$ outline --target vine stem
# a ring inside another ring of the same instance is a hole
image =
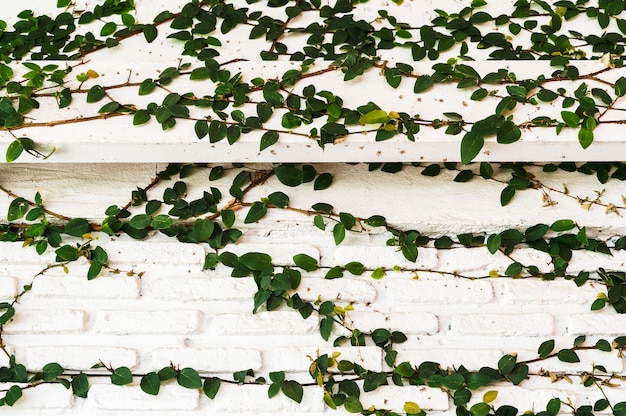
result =
[[[42,207],[42,208],[45,213],[63,221],[69,221],[73,218],[54,212]],[[0,185],[0,190],[6,194],[10,197],[15,199],[20,197],[8,189]],[[33,207],[37,207],[37,204],[25,198],[21,197],[23,199],[24,199],[29,206]]]

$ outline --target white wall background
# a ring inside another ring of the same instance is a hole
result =
[[[255,286],[251,279],[233,279],[226,268],[202,272],[206,247],[183,244],[156,234],[143,243],[99,234],[97,243],[107,248],[111,266],[143,275],[107,274],[87,282],[85,261],[71,264],[67,275],[58,268],[35,278],[32,291],[20,300],[15,320],[6,326],[5,341],[19,362],[34,370],[53,360],[72,370],[107,375],[89,368],[99,360],[117,366],[129,366],[136,374],[154,371],[171,363],[197,368],[204,375],[230,376],[235,371],[252,368],[259,376],[284,369],[290,378],[308,382],[308,356],[335,351],[374,370],[385,370],[381,352],[373,347],[334,348],[320,338],[316,319],[303,320],[290,310],[251,315]],[[302,281],[309,299],[324,298],[355,304],[348,316],[360,330],[381,327],[404,331],[410,339],[400,346],[399,361],[436,361],[445,366],[465,365],[469,369],[496,365],[501,355],[516,352],[521,360],[533,358],[540,343],[554,337],[558,348],[569,347],[577,335],[588,334],[589,342],[624,334],[626,318],[608,309],[592,313],[589,306],[603,288],[589,284],[581,288],[561,279],[549,282],[503,278],[471,281],[432,273],[389,273],[381,281],[365,276],[326,281],[321,272],[307,273]],[[32,130],[43,142],[60,146],[50,165],[16,164],[0,166],[0,185],[30,200],[39,190],[48,209],[73,217],[102,220],[107,206],[125,204],[136,187],[145,187],[164,164],[147,162],[184,161],[231,162],[402,160],[453,160],[458,157],[458,141],[441,142],[441,137],[426,137],[414,147],[395,141],[368,147],[366,157],[356,152],[364,143],[348,142],[343,152],[325,152],[288,142],[279,144],[275,153],[257,153],[258,137],[231,149],[227,145],[210,152],[187,131],[165,137],[176,144],[163,147],[158,125],[132,129],[129,120],[84,128]],[[313,191],[311,184],[288,190],[273,178],[246,197],[251,202],[280,189],[289,194],[292,206],[305,209],[321,201],[358,216],[384,215],[390,223],[436,236],[466,232],[493,232],[569,218],[587,227],[589,234],[603,239],[626,234],[623,218],[598,206],[584,211],[576,200],[557,193],[550,194],[557,205],[543,208],[541,191],[529,190],[519,193],[507,208],[498,203],[503,184],[478,178],[468,183],[453,183],[456,172],[445,172],[433,179],[408,166],[399,174],[368,172],[366,165],[319,164],[316,170],[334,174],[333,186],[325,191]],[[87,399],[79,399],[57,384],[29,390],[15,408],[1,408],[5,415],[263,415],[342,415],[324,406],[320,389],[307,386],[301,406],[281,396],[268,400],[267,387],[224,385],[213,402],[197,391],[168,384],[156,398],[142,393],[138,385],[117,387],[95,378]],[[239,253],[260,250],[287,264],[294,254],[307,253],[327,267],[358,260],[370,267],[404,266],[481,276],[492,270],[502,272],[511,261],[481,249],[421,250],[416,264],[408,264],[394,248],[384,246],[388,235],[378,230],[350,234],[340,247],[335,246],[331,233],[317,230],[308,216],[273,209],[259,224],[239,225],[246,232],[240,243],[227,249]],[[625,159],[621,141],[614,145],[615,131],[609,132],[583,153],[576,144],[551,146],[538,136],[539,146],[488,146],[480,158],[495,160],[567,159],[582,160]],[[577,406],[595,403],[601,392],[564,381],[552,383],[547,378],[534,378],[517,387],[502,387],[494,405],[509,404],[524,410],[542,410],[549,399],[559,397]],[[41,257],[20,243],[0,243],[0,301],[8,301],[55,257],[49,253]],[[362,398],[363,404],[401,409],[405,401],[413,401],[433,415],[453,414],[455,408],[440,389],[385,387]],[[614,180],[602,185],[594,177],[568,173],[542,174],[540,167],[532,170],[541,181],[561,190],[564,183],[572,195],[592,198],[603,189],[603,201],[622,207],[623,184]],[[614,353],[580,352],[582,363],[544,362],[540,368],[555,372],[590,371],[593,364],[603,364],[611,372],[622,373],[624,361]],[[624,252],[615,252],[613,257],[576,251],[569,271],[602,268],[624,270],[626,259]],[[124,51],[92,64],[106,81],[127,75]],[[199,169],[189,178],[190,198],[217,183],[208,181],[208,170]],[[545,267],[550,259],[530,250],[518,250],[515,258]],[[434,111],[453,111],[463,100],[447,91],[448,103],[423,105]],[[286,69],[253,62],[240,67],[275,75]],[[143,163],[67,164],[58,162],[98,162],[114,151],[122,151],[111,161]],[[428,19],[433,5],[415,2],[406,7],[421,10],[418,19]],[[623,400],[626,390],[621,387],[605,390],[614,401]],[[0,194],[0,216],[4,221],[11,197]],[[235,170],[217,184],[226,194]],[[161,48],[162,57],[144,65],[160,67],[168,52]],[[157,198],[170,183],[165,182],[149,192]],[[455,8],[462,2],[450,1],[434,7]],[[336,86],[338,81],[331,77],[322,84]],[[387,2],[373,2],[372,11]],[[9,3],[21,10],[22,2]],[[233,46],[233,57],[242,52]],[[383,157],[374,157],[382,149]]]

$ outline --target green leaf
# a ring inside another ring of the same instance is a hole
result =
[[[299,169],[292,165],[281,165],[274,168],[274,172],[279,181],[283,184],[287,186],[294,187],[299,185],[303,183],[303,172]]]
[[[133,379],[132,373],[128,367],[121,366],[115,369],[111,375],[111,383],[115,385],[126,385],[132,383]]]
[[[51,381],[55,379],[59,376],[62,375],[64,370],[62,366],[57,363],[47,363],[42,369],[42,379],[47,382]]]
[[[261,271],[273,268],[272,261],[271,257],[268,254],[256,252],[250,252],[246,253],[239,257],[239,262],[244,266],[249,269],[253,271]]]
[[[19,157],[22,153],[24,149],[20,141],[19,140],[15,140],[11,142],[7,148],[6,153],[6,163],[10,163],[14,161],[19,158]]]
[[[306,254],[298,254],[293,257],[293,260],[296,266],[306,271],[311,272],[316,270],[319,268],[317,260],[310,256]]]
[[[620,403],[616,403],[613,407],[613,415],[616,416],[626,416],[626,402],[618,402]]]
[[[8,209],[7,218],[9,222],[16,220],[24,216],[28,210],[29,204],[24,198],[18,197],[11,202]]]
[[[260,151],[262,151],[271,146],[275,144],[278,140],[279,136],[277,132],[275,131],[266,131],[262,136],[260,142]]]
[[[609,352],[613,349],[612,348],[609,342],[604,339],[601,339],[597,341],[595,345],[595,348],[601,351],[608,352]]]
[[[386,111],[382,110],[374,110],[362,115],[359,119],[359,124],[376,124],[389,122],[390,118]]]
[[[425,91],[429,89],[434,84],[434,80],[431,76],[427,75],[422,75],[417,78],[417,79],[414,86],[414,93],[420,93]]]
[[[575,363],[580,362],[580,360],[576,352],[572,349],[563,349],[558,352],[557,357],[560,361],[570,363]]]
[[[106,93],[106,92],[102,86],[98,85],[93,85],[90,89],[87,94],[86,102],[90,103],[94,103],[99,101],[105,97]]]
[[[616,80],[616,81],[614,85],[615,93],[618,97],[622,97],[622,96],[626,95],[626,79],[625,77],[621,77]]]
[[[88,393],[89,387],[89,382],[86,374],[80,373],[72,378],[71,385],[74,393],[77,397],[86,398]]]
[[[488,404],[483,402],[478,402],[480,403],[476,403],[470,407],[469,411],[471,415],[472,416],[487,416],[489,413],[491,409],[489,405]]]
[[[506,186],[502,191],[500,197],[501,206],[505,206],[510,203],[514,196],[516,191],[515,188],[514,188],[510,186]]]
[[[473,132],[467,132],[464,136],[461,142],[461,162],[464,164],[469,164],[480,152],[484,144],[484,140],[483,137]]]
[[[526,364],[522,364],[520,363],[515,366],[509,377],[511,381],[514,385],[518,385],[524,380],[525,380],[528,375],[529,368]]]
[[[558,398],[552,398],[548,403],[546,408],[547,412],[551,413],[554,416],[555,416],[560,412],[561,404],[561,400]]]
[[[322,190],[326,189],[330,187],[333,181],[333,176],[329,173],[323,173],[317,177],[314,183],[314,190]]]
[[[289,198],[285,193],[278,191],[268,195],[268,198],[271,204],[279,208],[284,208],[288,206],[289,202]]]
[[[517,357],[513,355],[509,354],[507,354],[502,357],[498,362],[498,368],[502,374],[506,376],[507,375],[511,373],[514,368],[516,364]]]
[[[9,406],[13,406],[22,396],[22,390],[19,386],[15,385],[12,385],[7,392],[4,399],[5,403]]]
[[[563,120],[568,127],[575,128],[577,127],[580,121],[580,117],[575,113],[568,111],[562,111],[561,114]]]
[[[345,239],[346,231],[346,230],[343,224],[339,223],[335,224],[335,225],[333,229],[333,237],[336,245],[342,244],[341,243]]]
[[[551,230],[557,232],[561,232],[568,231],[576,227],[576,223],[572,220],[566,219],[562,219],[564,220],[558,220],[553,223],[550,227]]]
[[[86,219],[80,218],[74,218],[67,223],[64,228],[64,232],[69,235],[77,237],[81,237],[81,236],[90,232],[91,231],[91,227]]]
[[[515,262],[511,264],[510,264],[504,272],[506,276],[514,277],[520,275],[522,271],[522,266],[519,262]]]
[[[303,388],[301,384],[295,381],[291,380],[286,380],[281,383],[281,389],[284,394],[291,399],[298,403],[301,403],[303,395]]]
[[[347,397],[344,403],[344,407],[347,412],[352,413],[360,413],[363,411],[363,407],[361,403],[358,398],[359,397],[354,396],[350,396],[348,397]]]
[[[151,118],[150,113],[146,110],[140,110],[136,112],[135,113],[133,117],[133,124],[134,126],[141,125],[146,123],[151,120],[149,119]]]
[[[128,223],[130,227],[137,229],[144,229],[150,226],[152,219],[150,215],[144,214],[138,214],[133,217]]]
[[[254,223],[258,221],[266,215],[267,209],[264,203],[258,201],[253,203],[248,212],[244,220],[244,224]]]
[[[152,395],[158,395],[160,388],[160,383],[161,381],[157,373],[151,372],[142,377],[140,384],[140,388],[146,393]]]
[[[545,224],[537,224],[530,227],[526,230],[525,235],[525,241],[530,242],[535,241],[541,239],[546,234],[549,229],[549,226]]]
[[[61,261],[74,261],[78,259],[80,255],[78,250],[75,246],[65,245],[55,250],[56,254]]]
[[[218,392],[221,385],[221,379],[217,377],[207,377],[204,382],[203,387],[203,391],[207,397],[211,399],[215,398]]]
[[[186,388],[191,389],[198,389],[202,387],[202,381],[198,373],[195,369],[187,367],[180,370],[176,378],[179,385]]]
[[[158,34],[158,31],[156,27],[152,25],[147,24],[145,25],[144,25],[142,29],[145,40],[149,43],[152,43],[156,38]]]
[[[113,101],[108,103],[101,107],[98,111],[98,113],[105,114],[113,113],[119,109],[121,105],[117,102]]]
[[[228,228],[231,228],[234,224],[236,217],[234,211],[230,210],[222,210],[221,215],[224,226]]]
[[[117,25],[113,22],[107,22],[102,28],[100,32],[100,35],[104,37],[108,36],[114,33],[117,29]]]
[[[581,146],[585,149],[589,147],[592,143],[594,139],[594,136],[593,131],[585,127],[583,127],[579,130],[578,135],[578,139]]]
[[[554,349],[555,343],[554,339],[545,341],[540,345],[538,349],[538,353],[539,357],[544,358],[551,354]]]

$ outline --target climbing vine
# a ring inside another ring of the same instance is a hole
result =
[[[368,17],[367,1],[274,0],[263,2],[190,1],[178,12],[160,11],[149,21],[138,21],[134,1],[106,0],[82,11],[70,0],[58,0],[58,16],[40,15],[25,9],[11,26],[0,21],[0,85],[5,94],[0,100],[0,128],[10,140],[5,156],[7,162],[16,161],[25,153],[38,158],[54,157],[55,148],[41,146],[28,130],[121,117],[137,127],[156,122],[164,131],[185,128],[199,139],[236,145],[243,135],[258,137],[259,152],[267,152],[284,137],[297,137],[333,152],[334,146],[361,134],[377,142],[403,137],[412,142],[443,128],[444,135],[459,136],[459,163],[370,163],[369,170],[391,173],[410,168],[427,177],[453,170],[456,183],[479,179],[501,184],[500,205],[507,206],[518,192],[540,192],[544,206],[554,206],[553,193],[577,200],[583,210],[601,206],[607,214],[622,215],[626,201],[606,201],[601,191],[590,197],[551,187],[529,173],[529,163],[473,163],[488,140],[510,145],[531,131],[575,132],[580,147],[592,147],[599,125],[622,125],[620,98],[626,94],[626,80],[621,71],[626,29],[623,1],[516,1],[505,14],[492,15],[485,1],[475,0],[457,12],[436,10],[428,23],[404,22],[400,0]],[[555,416],[566,409],[579,416],[610,409],[616,416],[626,415],[626,402],[611,403],[604,391],[626,375],[611,373],[599,363],[583,373],[531,372],[528,365],[555,358],[566,363],[580,362],[578,351],[594,350],[621,355],[626,344],[625,336],[589,342],[581,335],[570,348],[556,349],[554,339],[539,344],[536,357],[521,360],[514,352],[503,355],[496,366],[469,372],[465,367],[445,368],[434,362],[398,362],[396,346],[408,340],[405,334],[388,327],[361,331],[348,320],[354,305],[329,299],[305,300],[298,294],[303,275],[321,270],[328,281],[349,275],[380,280],[391,272],[433,272],[465,279],[514,278],[546,280],[565,279],[580,287],[591,282],[606,289],[590,307],[626,313],[626,273],[616,270],[585,270],[573,275],[567,271],[574,250],[587,250],[608,255],[626,248],[626,236],[597,239],[583,225],[569,219],[504,230],[434,236],[389,222],[379,213],[349,212],[323,201],[306,208],[292,205],[288,194],[278,191],[252,201],[248,193],[274,176],[285,187],[309,186],[316,192],[333,186],[334,176],[308,164],[282,164],[256,171],[241,166],[210,165],[209,179],[222,185],[203,190],[201,198],[188,200],[187,175],[206,166],[171,164],[146,186],[133,191],[128,204],[106,208],[102,222],[70,217],[46,208],[43,194],[16,195],[2,183],[0,190],[12,198],[4,224],[0,224],[0,242],[20,242],[40,255],[53,250],[57,260],[40,271],[11,302],[0,303],[0,346],[9,359],[9,366],[0,367],[0,382],[10,384],[0,404],[14,406],[25,389],[60,382],[80,398],[88,396],[91,372],[71,373],[54,361],[33,372],[17,361],[4,344],[4,330],[19,311],[19,302],[50,268],[67,268],[82,258],[90,264],[86,279],[118,271],[106,250],[97,244],[94,232],[145,240],[157,232],[184,243],[208,245],[204,270],[226,265],[234,278],[253,278],[257,288],[250,308],[254,311],[292,308],[305,319],[318,319],[320,336],[335,347],[373,345],[383,351],[387,370],[373,371],[333,353],[311,357],[310,383],[289,380],[281,369],[268,373],[269,380],[247,368],[226,379],[171,365],[143,374],[99,361],[93,368],[107,371],[113,385],[129,385],[137,380],[144,393],[158,395],[161,385],[174,381],[184,388],[201,389],[210,400],[217,397],[222,383],[268,385],[268,398],[281,394],[301,403],[305,386],[319,386],[327,406],[361,414],[394,415],[398,410],[363,406],[363,396],[385,385],[427,386],[446,392],[460,416],[514,416],[521,410],[508,405],[493,407],[500,385],[519,385],[529,378],[579,379],[584,386],[599,389],[603,397],[590,406],[553,399],[535,413]],[[486,250],[511,262],[503,271],[485,271],[484,276],[467,276],[442,270],[402,266],[369,268],[357,261],[324,267],[306,253],[294,255],[292,264],[280,264],[263,252],[235,254],[228,249],[245,235],[236,225],[262,222],[270,210],[287,210],[304,216],[340,246],[348,234],[380,229],[389,235],[385,244],[415,264],[422,248]],[[449,111],[428,116],[378,105],[374,95],[359,102],[340,91],[319,90],[319,79],[337,78],[349,85],[371,75],[383,77],[385,92],[409,83],[417,100],[440,86],[453,86],[470,101],[483,103],[489,112],[481,117]],[[88,61],[100,51],[122,47],[126,41],[143,37],[148,44],[164,37],[183,49],[178,64],[161,68],[157,76],[111,84],[99,84],[100,72]],[[235,34],[264,61],[282,60],[299,63],[277,78],[266,78],[233,70],[231,66],[249,58],[228,57],[224,44]],[[583,163],[542,164],[545,173],[557,170],[596,176],[601,184],[626,179],[626,165],[617,162]],[[475,61],[485,60],[540,60],[548,62],[551,72],[520,80],[512,70],[491,66],[488,73]],[[525,263],[515,258],[522,246],[548,255],[548,267]],[[48,119],[46,111],[74,107],[85,108],[81,116]],[[407,401],[402,410],[407,416],[426,414],[417,402]],[[121,103],[116,91],[136,92],[137,103]],[[168,183],[162,195],[154,196],[152,190],[159,182]],[[237,169],[234,179],[224,187],[226,169]],[[518,115],[516,108],[538,108],[531,116]],[[580,33],[580,19],[587,19],[591,33]],[[586,59],[599,61],[592,70],[578,62]],[[210,92],[187,91],[194,82]]]

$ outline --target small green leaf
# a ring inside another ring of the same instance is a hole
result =
[[[51,381],[55,379],[62,374],[64,370],[62,366],[57,363],[47,363],[42,369],[42,379],[47,382]]]
[[[136,125],[135,126],[144,124],[150,121],[151,116],[149,112],[146,110],[138,110],[133,116],[133,125]]]
[[[269,147],[273,145],[278,141],[279,137],[278,133],[275,131],[266,131],[262,136],[260,142],[260,151],[262,151]]]
[[[516,364],[517,357],[513,355],[509,354],[507,354],[502,357],[498,362],[498,368],[502,374],[506,376],[507,375],[511,373]]]
[[[112,384],[117,385],[126,385],[132,383],[133,377],[131,372],[129,368],[122,366],[124,367],[119,367],[115,369],[111,375],[111,380]]]
[[[314,190],[322,190],[326,189],[330,187],[333,181],[333,176],[329,173],[323,173],[317,177],[314,183]]]
[[[88,394],[89,386],[89,382],[86,373],[80,373],[72,378],[71,384],[73,392],[77,397],[86,398]]]
[[[592,143],[594,139],[594,136],[593,131],[585,127],[584,127],[579,130],[578,135],[578,139],[581,146],[585,149],[589,147]]]
[[[81,236],[90,232],[91,231],[91,227],[86,219],[80,218],[74,218],[67,223],[64,228],[64,232],[69,235],[77,237],[81,237]]]
[[[551,230],[557,232],[561,232],[568,231],[576,227],[576,223],[572,220],[566,219],[562,219],[564,220],[558,220],[553,223],[550,227]]]
[[[538,349],[538,353],[539,357],[544,358],[551,354],[554,349],[555,343],[554,339],[545,341],[540,345]]]
[[[244,266],[249,269],[253,271],[261,271],[273,268],[272,261],[271,257],[268,254],[255,252],[248,252],[239,257],[239,262]]]
[[[202,381],[198,373],[195,369],[187,367],[180,370],[176,378],[179,385],[186,388],[191,389],[198,389],[202,387]]]
[[[74,261],[78,259],[80,255],[78,250],[75,246],[65,245],[55,250],[56,254],[61,261]]]
[[[281,383],[281,389],[284,394],[291,399],[297,402],[297,403],[301,403],[303,396],[303,388],[301,384],[295,381],[291,380],[286,380]]]
[[[281,165],[274,168],[274,172],[281,183],[287,186],[294,187],[299,185],[303,183],[303,172],[299,169],[292,165]]]
[[[14,161],[19,158],[19,157],[22,153],[24,149],[20,141],[19,140],[15,140],[11,142],[7,148],[6,153],[6,163],[10,163]]]
[[[157,373],[151,372],[142,377],[140,384],[140,388],[146,393],[152,395],[158,395],[160,388],[160,383],[161,381]]]
[[[359,124],[376,124],[389,122],[390,118],[386,111],[382,110],[374,110],[362,115],[359,119]]]
[[[248,212],[244,220],[244,224],[248,224],[257,222],[265,216],[267,212],[267,208],[265,204],[258,201],[253,203]]]
[[[296,254],[293,258],[295,265],[306,271],[311,272],[316,270],[319,268],[317,260],[310,256],[306,254]]]
[[[570,363],[575,363],[580,362],[580,360],[576,352],[572,349],[563,349],[558,352],[557,357],[560,361]]]
[[[336,223],[333,229],[333,237],[336,245],[339,245],[345,239],[346,231],[346,230],[343,224],[339,223]]]
[[[24,198],[18,197],[11,202],[8,209],[7,220],[10,222],[21,218],[25,215],[28,210],[29,204]]]
[[[568,127],[575,128],[577,127],[580,121],[580,117],[575,113],[568,111],[562,111],[561,114],[563,120]]]
[[[203,391],[207,397],[211,399],[215,398],[218,392],[221,385],[221,379],[217,377],[207,377],[204,382],[203,387]]]
[[[102,86],[98,85],[93,85],[95,86],[91,87],[87,94],[86,102],[90,103],[94,103],[99,101],[105,97],[106,93],[106,92]]]
[[[417,78],[417,79],[414,86],[414,93],[420,93],[425,91],[429,89],[434,84],[434,80],[431,76],[427,75],[422,75]]]
[[[363,411],[363,407],[361,403],[358,398],[359,397],[354,396],[351,396],[347,397],[344,403],[344,409],[350,413],[360,413]]]
[[[6,394],[4,399],[5,403],[9,406],[13,406],[22,396],[22,390],[19,386],[15,385],[12,385],[8,390]]]
[[[461,142],[461,162],[464,164],[469,164],[480,152],[484,144],[484,140],[483,137],[473,132],[467,132],[464,136]]]

